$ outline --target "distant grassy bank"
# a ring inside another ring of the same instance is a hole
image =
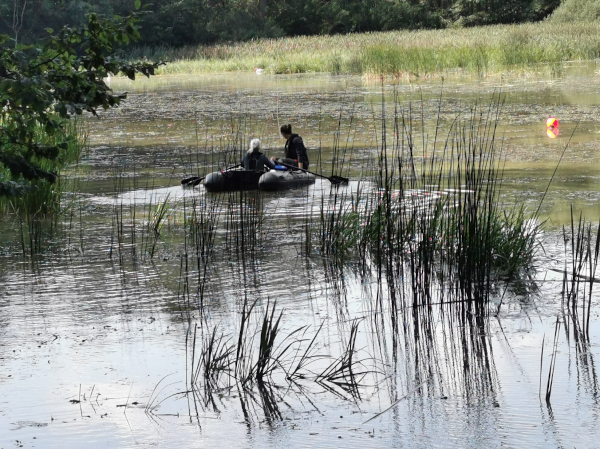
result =
[[[256,66],[272,74],[319,72],[373,76],[385,75],[398,77],[437,74],[460,70],[478,74],[493,74],[509,70],[554,71],[566,60],[592,60],[600,57],[600,23],[559,23],[548,21],[534,24],[502,25],[456,29],[388,32],[256,40],[244,43],[180,48],[140,48],[131,53],[133,57],[146,57],[172,61],[161,69],[163,74],[250,71]]]

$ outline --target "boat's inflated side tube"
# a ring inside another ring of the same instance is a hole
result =
[[[203,182],[205,189],[209,192],[233,191],[246,190],[251,190],[258,189],[258,182],[263,172],[259,172],[240,170],[233,170],[231,171],[221,171],[209,173],[206,177]]]
[[[271,170],[261,176],[258,184],[260,190],[269,191],[276,191],[297,188],[309,185],[315,183],[315,176],[309,173],[305,172],[290,170],[285,171],[275,170]]]
[[[225,186],[225,181],[223,176],[221,172],[212,172],[207,175],[204,180],[203,184],[206,190],[210,192],[223,191]]]

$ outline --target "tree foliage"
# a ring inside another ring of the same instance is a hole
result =
[[[144,15],[141,21],[141,43],[148,45],[170,45],[175,46],[222,41],[246,40],[250,38],[361,32],[402,29],[437,28],[456,25],[465,26],[482,24],[511,23],[540,20],[547,16],[560,4],[560,0],[165,0],[148,5],[153,14]],[[83,23],[90,11],[107,15],[124,14],[134,6],[134,0],[101,0],[94,2],[87,0],[0,0],[0,31],[19,41],[36,40],[46,27],[60,27],[66,23]],[[18,12],[24,12],[22,21]]]
[[[9,36],[0,36],[0,165],[6,168],[12,179],[0,178],[0,195],[18,194],[26,184],[16,181],[41,179],[51,183],[56,180],[56,173],[42,168],[46,160],[60,160],[66,149],[66,139],[61,139],[66,133],[66,120],[86,111],[95,115],[98,108],[116,107],[127,94],[114,94],[103,80],[107,75],[123,73],[133,80],[138,73],[150,77],[159,64],[152,62],[131,63],[119,57],[116,52],[118,48],[140,38],[137,23],[140,15],[136,13],[107,20],[91,12],[85,25],[73,28],[64,27],[57,33],[47,28],[47,38],[39,45],[12,45]]]

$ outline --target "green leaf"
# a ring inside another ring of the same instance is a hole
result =
[[[140,9],[141,5],[141,0],[135,0],[135,9],[138,10]]]
[[[3,184],[2,172],[8,170],[7,180],[23,177],[27,179],[53,182],[57,177],[52,171],[63,163],[63,155],[68,152],[65,140],[68,136],[67,119],[87,111],[95,115],[97,109],[115,107],[126,98],[125,94],[113,95],[111,91],[101,80],[108,73],[124,72],[132,80],[138,72],[149,76],[161,63],[127,62],[113,49],[120,43],[129,43],[140,38],[134,17],[106,19],[90,13],[88,25],[77,28],[64,28],[41,44],[15,47],[4,45],[0,47],[0,108],[6,118],[0,127],[0,196],[16,191],[12,184]],[[41,168],[39,159],[44,159],[45,164],[52,160],[52,169]],[[0,34],[0,44],[7,42],[7,37]],[[47,32],[51,34],[55,31],[47,28]]]

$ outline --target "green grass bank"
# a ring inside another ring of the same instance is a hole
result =
[[[159,71],[163,74],[249,71],[257,66],[272,74],[319,72],[373,76],[385,75],[399,77],[465,72],[482,75],[500,73],[511,70],[524,70],[536,72],[554,72],[563,61],[580,60],[592,60],[600,57],[600,22],[582,23],[566,23],[550,20],[545,22],[514,25],[503,25],[437,30],[405,31],[255,40],[250,42],[179,48],[139,48],[132,51],[131,57],[145,57],[171,61]]]

